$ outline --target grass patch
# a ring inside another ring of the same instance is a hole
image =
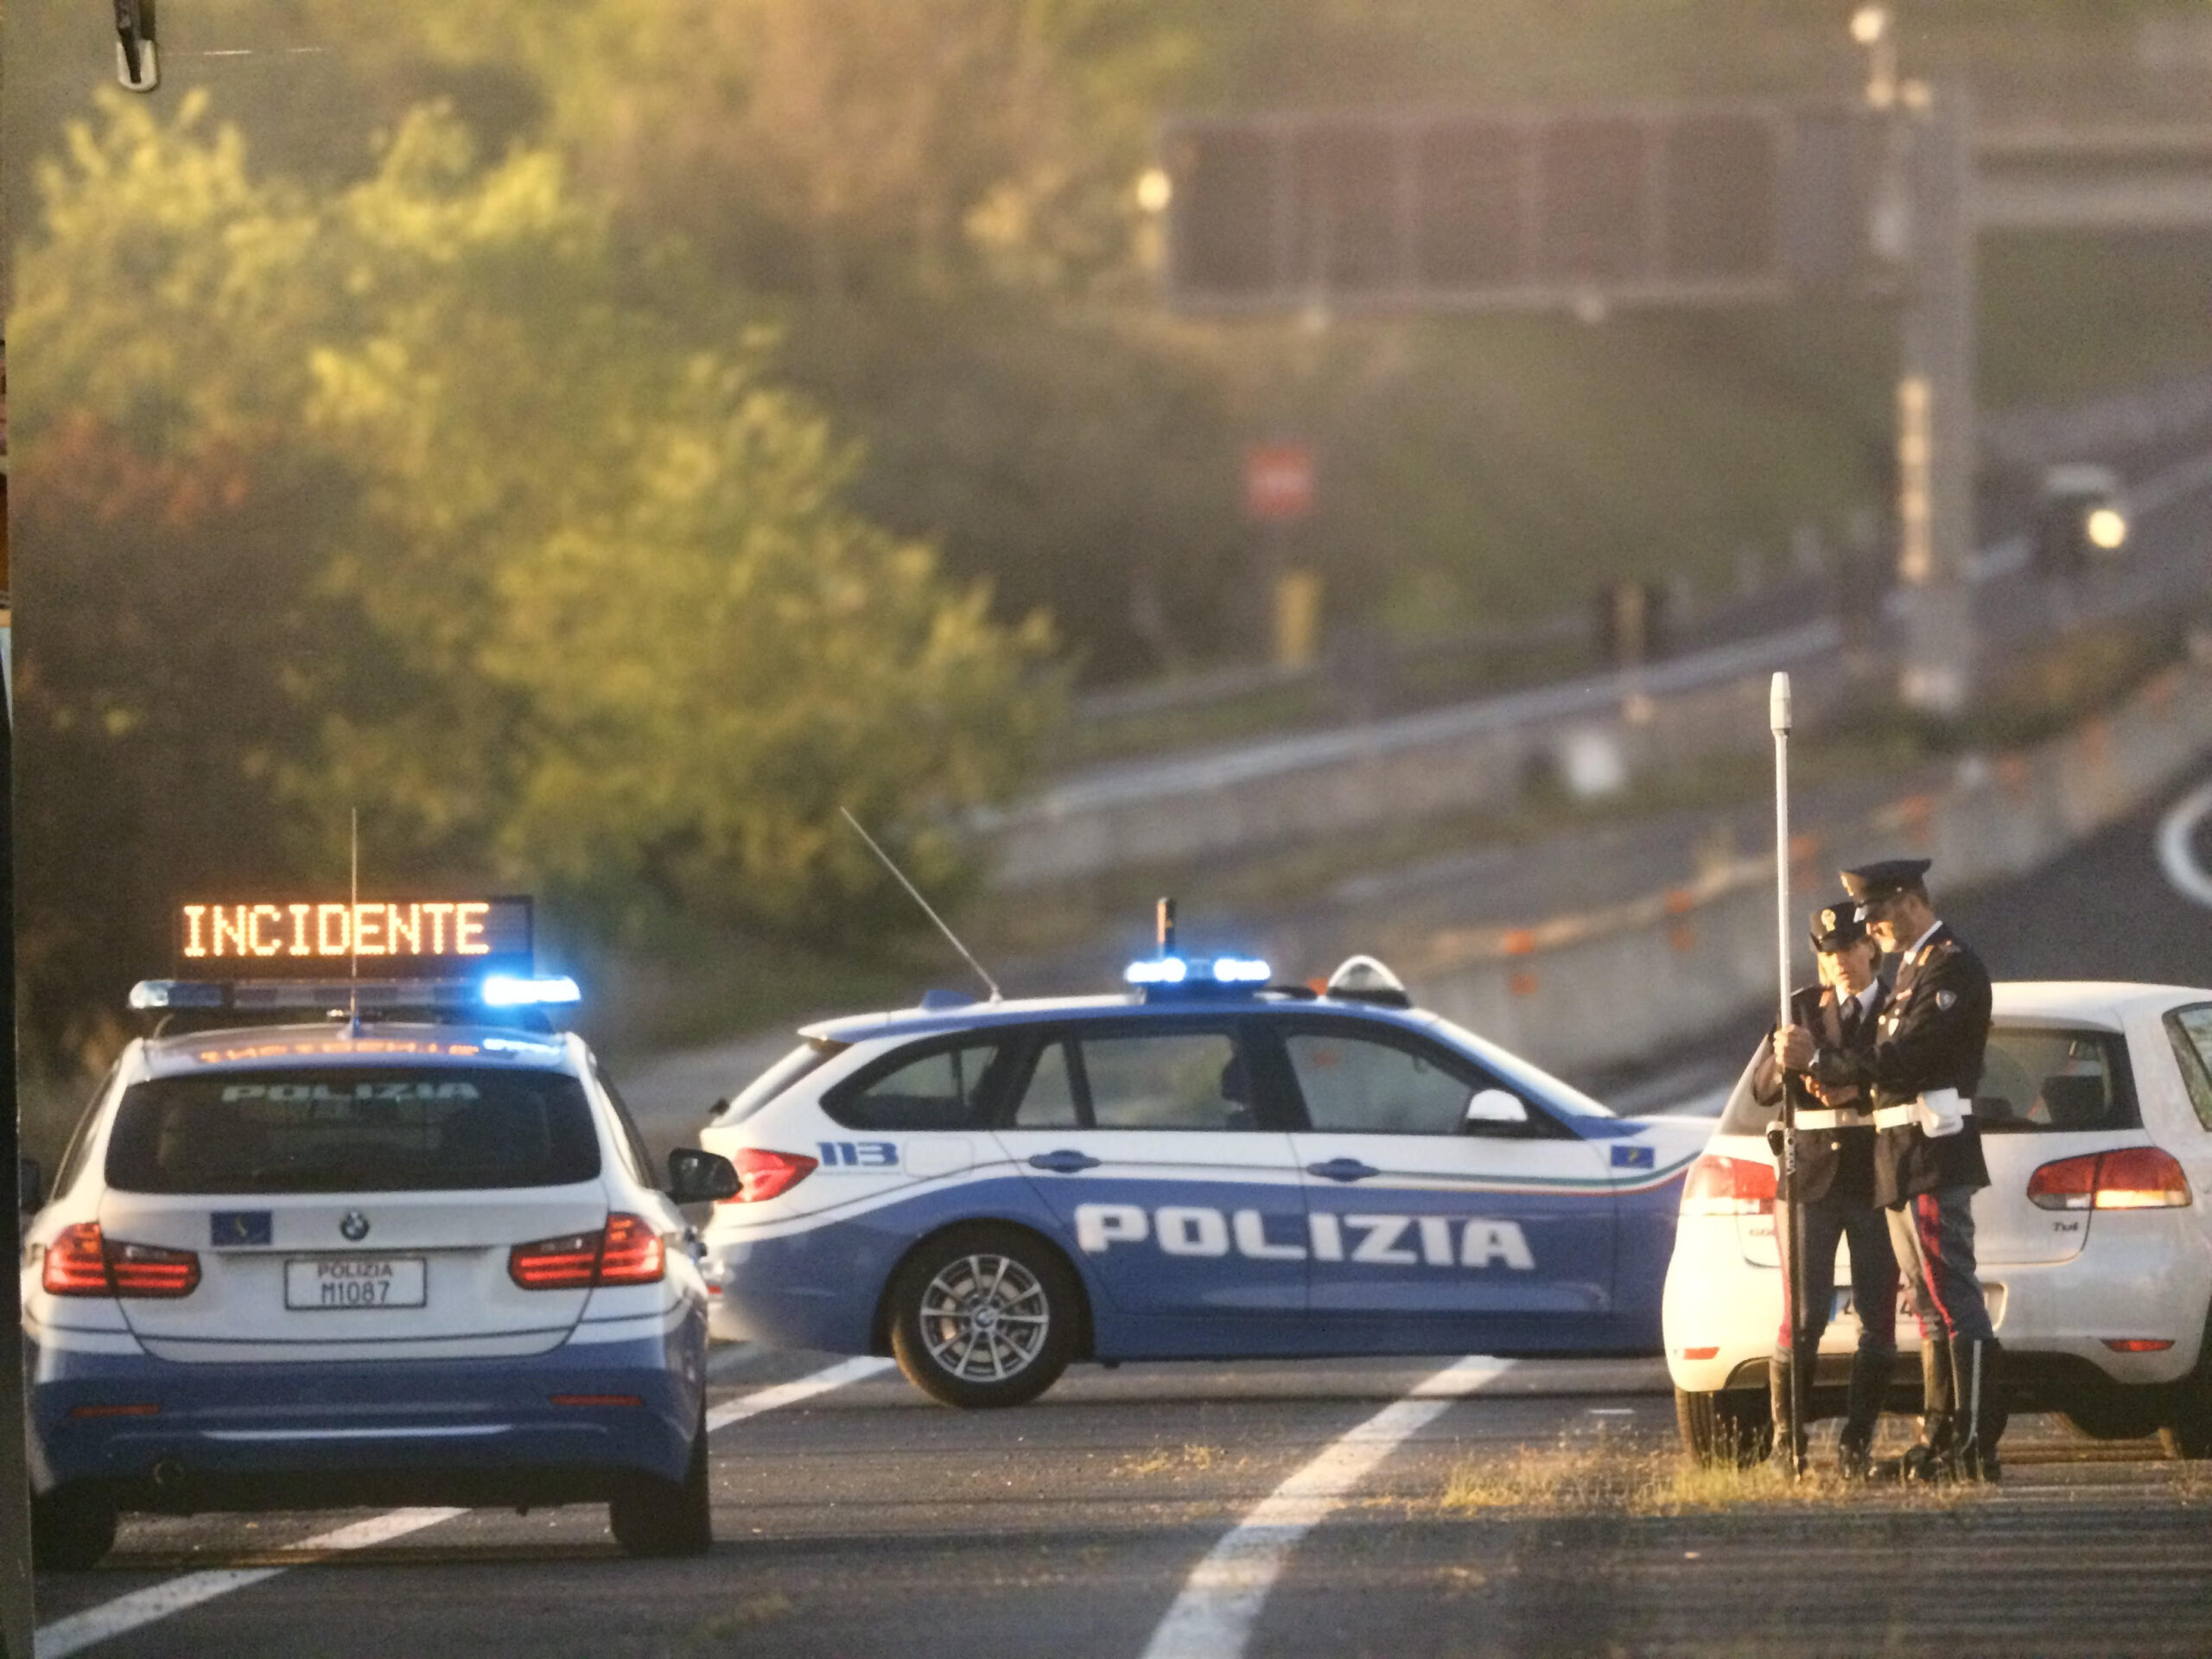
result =
[[[1746,1469],[1698,1466],[1674,1449],[1656,1449],[1602,1436],[1520,1449],[1507,1457],[1464,1459],[1450,1470],[1436,1505],[1449,1513],[1519,1516],[1608,1516],[1656,1517],[1724,1513],[1746,1507],[1781,1507],[1806,1510],[1861,1509],[1873,1497],[1917,1510],[1947,1510],[1986,1499],[1999,1489],[1956,1482],[1931,1486],[1851,1483],[1818,1465],[1794,1483],[1770,1463]]]
[[[1222,1462],[1224,1455],[1218,1448],[1198,1444],[1187,1444],[1179,1449],[1158,1448],[1140,1456],[1125,1459],[1113,1471],[1117,1477],[1138,1478],[1173,1472],[1177,1473],[1209,1471]]]

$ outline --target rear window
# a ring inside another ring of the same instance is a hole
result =
[[[709,1125],[726,1128],[745,1121],[836,1055],[843,1053],[849,1045],[824,1039],[810,1039],[796,1046],[723,1106],[709,1114]]]
[[[826,1113],[842,1128],[866,1130],[946,1130],[982,1127],[999,1072],[1002,1046],[994,1040],[970,1040],[903,1050],[829,1091],[822,1102]]]
[[[1986,1134],[2069,1132],[2139,1127],[2139,1117],[2122,1037],[2112,1033],[2083,1029],[1999,1027],[1992,1031],[1986,1052],[1983,1077],[1974,1094],[1974,1111],[1980,1128]],[[1751,1090],[1751,1066],[1747,1065],[1731,1096],[1718,1131],[1724,1135],[1760,1135],[1777,1117],[1776,1109],[1758,1104]]]
[[[592,1179],[601,1172],[600,1153],[584,1090],[576,1078],[551,1072],[456,1068],[437,1070],[238,1072],[150,1080],[129,1088],[119,1108],[105,1162],[108,1185],[125,1192],[175,1194],[434,1191],[561,1185]]]
[[[2083,1029],[1999,1027],[1991,1033],[1981,1082],[1974,1094],[1974,1111],[1984,1134],[2091,1131],[2140,1127],[2123,1037],[2112,1033]]]

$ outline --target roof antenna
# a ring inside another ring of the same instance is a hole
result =
[[[359,892],[359,812],[357,805],[351,810],[349,904],[347,931],[349,955],[348,1038],[358,1039],[360,1034],[358,998],[359,954],[358,950]]]
[[[899,868],[848,809],[841,805],[838,811],[988,988],[992,1003],[1004,1001],[1001,988]]]

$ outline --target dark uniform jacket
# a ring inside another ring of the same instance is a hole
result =
[[[1991,981],[1980,958],[1946,926],[1939,925],[1926,944],[1900,966],[1872,1050],[1855,1052],[1820,1047],[1812,1074],[1825,1084],[1853,1084],[1870,1091],[1877,1109],[1910,1104],[1926,1090],[1954,1088],[1967,1103],[1980,1080],[1992,1011]],[[1970,1115],[1956,1135],[1930,1139],[1916,1122],[1878,1130],[1874,1159],[1875,1202],[1891,1208],[1916,1195],[1948,1185],[1987,1186],[1978,1122]]]
[[[1874,1205],[1873,1166],[1876,1140],[1870,1096],[1853,1084],[1823,1087],[1821,1098],[1799,1073],[1783,1073],[1774,1058],[1771,1040],[1763,1044],[1755,1058],[1751,1084],[1753,1096],[1761,1105],[1778,1106],[1787,1086],[1796,1114],[1844,1113],[1846,1120],[1840,1126],[1802,1128],[1796,1149],[1797,1175],[1793,1185],[1785,1181],[1782,1196],[1812,1204],[1827,1200],[1841,1206],[1871,1209]],[[1822,987],[1802,988],[1792,995],[1792,1021],[1815,1033],[1819,1046],[1870,1052],[1875,1045],[1879,1015],[1887,1004],[1888,989],[1878,980],[1870,1010],[1859,1014],[1847,1038],[1840,1004],[1834,990]]]

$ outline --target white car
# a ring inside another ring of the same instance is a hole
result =
[[[1324,991],[1268,984],[1264,963],[1170,957],[1133,964],[1126,995],[938,1006],[829,1022],[709,1122],[701,1143],[728,1155],[745,1183],[707,1227],[715,1335],[847,1353],[893,1353],[918,1388],[963,1408],[1014,1405],[1041,1393],[1071,1361],[1384,1354],[1656,1353],[1658,1303],[1681,1181],[1706,1133],[1702,1123],[1622,1118],[1482,1039],[1416,1008],[1380,965],[1356,957]]]
[[[2005,1361],[2014,1409],[2057,1411],[2093,1438],[2128,1439],[2159,1433],[2178,1455],[2212,1456],[2212,1366],[2205,1350],[2212,1277],[2212,990],[2120,983],[2018,982],[1995,986],[1993,1029],[1974,1109],[1992,1184],[1974,1198],[1978,1267]],[[1764,1136],[1770,1115],[1751,1099],[1748,1068],[1686,1186],[1662,1315],[1684,1444],[1701,1461],[1754,1455],[1770,1433],[1767,1372],[1780,1319],[1781,1287],[1775,1229],[1775,1164]],[[1814,1410],[1835,1416],[1859,1329],[1847,1289],[1837,1291],[1838,1315],[1821,1340]],[[1919,1325],[1904,1307],[1895,1410],[1917,1400]]]
[[[538,1005],[575,999],[566,980],[454,987],[355,984],[263,987],[264,1004],[292,1004],[291,1024],[245,1025],[230,985],[149,981],[132,999],[173,1029],[130,1044],[76,1129],[42,1208],[36,1167],[21,1171],[29,1220],[20,1279],[30,1388],[35,1542],[41,1566],[87,1567],[112,1544],[118,1510],[190,1510],[380,1503],[608,1503],[617,1540],[633,1554],[693,1554],[710,1543],[703,1423],[707,1292],[677,1205],[734,1192],[736,1176],[721,1160],[687,1148],[672,1154],[671,1190],[660,1190],[635,1130],[580,1038],[553,1029]],[[314,1018],[351,997],[376,1013]]]

